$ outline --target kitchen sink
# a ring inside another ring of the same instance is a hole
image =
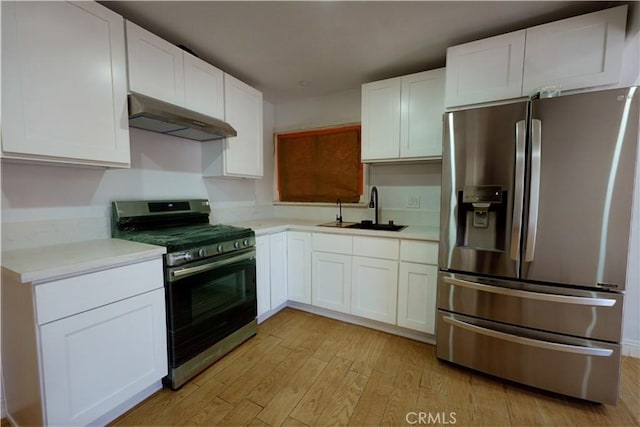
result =
[[[388,223],[383,223],[375,224],[370,220],[364,220],[358,223],[350,222],[342,222],[334,221],[322,224],[318,224],[318,226],[327,227],[344,228],[363,229],[368,230],[391,231],[399,231],[407,227],[404,225],[397,225],[392,222]]]
[[[318,224],[318,226],[325,227],[344,228],[348,228],[357,223],[351,222],[345,222],[334,221],[330,222],[321,224]]]
[[[404,225],[397,225],[392,222],[386,223],[380,223],[376,224],[371,221],[366,220],[359,223],[355,223],[348,226],[345,228],[364,229],[369,230],[392,231],[399,231],[407,227]]]

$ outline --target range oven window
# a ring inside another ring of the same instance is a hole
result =
[[[168,270],[167,285],[169,366],[177,367],[256,318],[256,282],[255,249],[251,249],[224,256],[218,256]]]

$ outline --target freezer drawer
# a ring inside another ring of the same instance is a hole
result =
[[[582,290],[570,288],[531,284],[456,274],[441,271],[438,278],[437,308],[444,310],[511,324],[569,335],[612,342],[621,342],[623,294]]]
[[[511,326],[441,311],[439,309],[437,317],[437,358],[503,378],[535,387],[587,400],[615,405],[618,399],[620,364],[620,345],[570,337]]]

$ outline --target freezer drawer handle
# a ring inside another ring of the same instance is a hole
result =
[[[616,299],[583,297],[573,296],[558,295],[526,291],[499,287],[481,284],[459,279],[448,277],[444,277],[444,282],[454,286],[458,286],[480,291],[509,296],[544,301],[580,305],[611,307],[616,304]]]
[[[456,327],[468,330],[472,332],[498,339],[511,342],[518,344],[550,350],[590,356],[603,356],[607,357],[612,355],[613,350],[609,349],[591,347],[587,347],[556,343],[528,338],[497,331],[474,325],[460,321],[452,317],[443,317],[444,322]]]

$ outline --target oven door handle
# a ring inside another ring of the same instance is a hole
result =
[[[170,270],[169,275],[170,281],[177,280],[184,277],[203,272],[211,270],[245,260],[255,258],[256,253],[255,248],[253,248],[236,256],[229,258],[200,265],[192,267],[186,267]]]

